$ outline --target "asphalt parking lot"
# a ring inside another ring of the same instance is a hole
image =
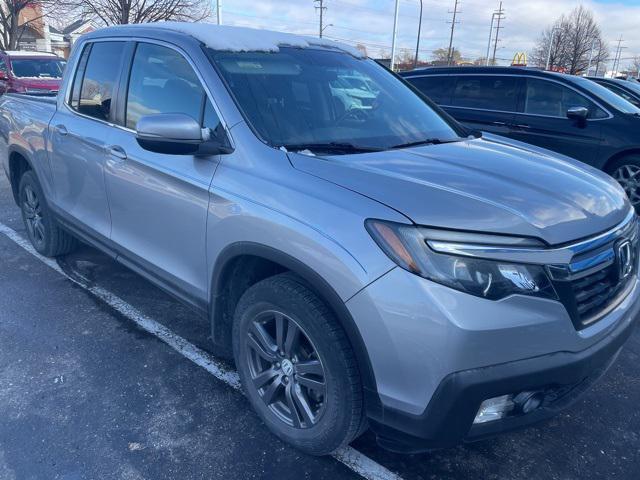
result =
[[[570,409],[556,419],[536,427],[448,450],[413,456],[397,455],[381,450],[370,432],[357,440],[351,448],[334,457],[312,458],[297,452],[268,433],[239,391],[228,384],[235,382],[233,367],[208,357],[208,322],[131,272],[88,246],[59,261],[46,263],[26,249],[20,239],[26,237],[17,207],[13,203],[5,176],[0,171],[0,480],[47,479],[75,479],[333,478],[467,479],[529,479],[640,478],[640,331],[636,331],[607,376]]]

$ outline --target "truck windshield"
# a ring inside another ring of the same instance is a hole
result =
[[[61,78],[65,63],[64,61],[56,59],[40,58],[12,58],[11,61],[12,72],[15,77],[24,78]]]
[[[209,51],[210,56],[247,120],[264,141],[275,147],[284,147],[290,150],[329,151],[333,153],[355,153],[388,149],[402,146],[457,141],[462,133],[458,126],[442,117],[408,87],[372,60],[360,59],[346,53],[327,49],[305,49],[282,47],[277,53]]]

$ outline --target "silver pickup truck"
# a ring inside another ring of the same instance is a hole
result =
[[[620,186],[608,176],[579,162],[518,142],[467,131],[402,80],[350,47],[323,40],[257,30],[196,24],[166,23],[108,28],[83,36],[76,44],[56,100],[6,94],[0,101],[0,157],[33,245],[42,255],[57,256],[70,252],[81,238],[209,316],[215,353],[233,358],[251,404],[273,433],[308,453],[325,454],[342,447],[370,426],[382,446],[399,451],[418,451],[479,439],[549,417],[572,402],[609,367],[633,329],[640,306],[638,276],[638,229],[636,215]],[[347,81],[353,88],[334,88]]]

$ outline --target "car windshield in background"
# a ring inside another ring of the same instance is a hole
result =
[[[574,76],[570,78],[579,85],[589,91],[594,95],[604,100],[623,113],[634,114],[640,115],[640,109],[607,88],[597,83],[582,77]]]
[[[289,150],[308,150],[312,152],[351,153],[389,149],[409,144],[450,142],[459,139],[462,132],[443,118],[409,88],[373,61],[355,58],[347,53],[321,49],[301,49],[284,47],[278,53],[209,51],[211,58],[225,80],[246,118],[264,141],[275,147],[283,146]]]
[[[62,77],[62,73],[66,62],[58,59],[38,58],[12,58],[11,61],[12,70],[15,77],[24,78],[53,78],[58,79]]]

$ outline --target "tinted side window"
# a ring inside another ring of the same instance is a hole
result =
[[[543,80],[528,78],[525,98],[524,113],[531,114],[565,118],[568,109],[574,107],[585,107],[589,109],[589,118],[602,118],[608,115],[587,98],[575,91],[558,83]]]
[[[77,66],[74,77],[73,83],[71,89],[71,96],[69,100],[69,104],[73,109],[78,110],[82,80],[85,71],[89,53],[91,49],[91,43],[85,47],[79,60]]]
[[[97,42],[92,45],[81,85],[79,102],[75,108],[81,113],[102,120],[109,120],[113,91],[119,75],[121,61],[125,44],[124,42]]]
[[[134,130],[140,117],[145,115],[165,113],[185,113],[200,122],[203,115],[205,93],[196,74],[184,57],[173,49],[153,44],[140,43],[136,50],[129,81],[126,112],[126,126]]]
[[[601,84],[605,87],[623,98],[634,105],[640,107],[640,100],[639,100],[624,90],[614,85],[608,84]]]
[[[512,112],[516,111],[519,77],[501,76],[488,76],[462,76],[458,77],[453,97],[452,104],[454,106],[487,110],[492,110]]]
[[[426,76],[406,79],[414,86],[433,101],[438,104],[449,105],[451,101],[451,95],[453,90],[453,86],[455,82],[455,77],[443,76]]]

